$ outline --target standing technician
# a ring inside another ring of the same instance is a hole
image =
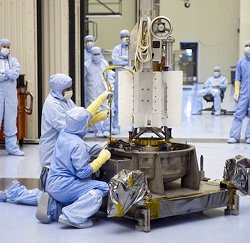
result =
[[[7,151],[9,155],[23,156],[24,152],[20,150],[19,146],[17,144],[17,128],[16,123],[18,103],[16,85],[17,87],[17,79],[20,74],[20,65],[15,57],[11,56],[10,51],[10,46],[11,42],[7,39],[1,39],[0,42],[0,126],[4,119],[4,124],[5,146]]]

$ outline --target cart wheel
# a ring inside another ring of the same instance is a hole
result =
[[[20,147],[24,146],[23,145],[23,139],[20,139],[19,142]]]

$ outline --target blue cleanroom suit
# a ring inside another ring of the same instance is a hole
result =
[[[20,150],[19,146],[17,144],[17,135],[16,137],[17,131],[16,121],[17,115],[17,109],[18,103],[16,85],[17,87],[17,79],[20,74],[20,65],[16,58],[10,55],[9,48],[10,50],[10,41],[7,39],[0,39],[0,49],[1,47],[0,54],[0,126],[4,119],[4,125],[5,145],[7,152],[11,155],[23,156],[24,152]]]
[[[92,35],[88,35],[84,37],[84,61],[86,61],[90,59],[91,59],[91,50],[95,45],[95,40],[93,36]]]
[[[101,53],[101,49],[98,47],[93,47],[91,52],[93,56],[89,60],[85,62],[84,69],[85,67],[84,75],[84,79],[86,83],[86,106],[90,105],[101,93],[105,91],[105,85],[104,81],[103,72],[108,66],[108,64],[106,60],[102,57]],[[109,135],[110,120],[109,118],[102,122],[96,123],[94,128],[96,133],[97,138],[98,137],[108,137]],[[105,79],[112,85],[114,84],[114,80],[113,76],[110,71],[106,71],[105,74]],[[101,109],[104,110],[109,110],[108,103],[106,102],[102,104]]]
[[[208,94],[211,94],[214,98],[214,110],[215,110],[214,114],[216,115],[220,115],[221,111],[221,97],[220,95],[222,91],[225,91],[228,83],[228,81],[225,77],[221,75],[221,71],[220,67],[216,66],[213,68],[214,74],[212,77],[208,78],[204,85],[203,89],[199,90],[197,94],[195,106],[196,111],[191,114],[195,115],[199,115],[202,113],[203,105],[203,97]]]
[[[65,112],[70,109],[76,106],[74,102],[70,99],[65,99],[62,93],[65,89],[72,87],[72,79],[67,75],[61,73],[50,76],[49,83],[51,90],[44,103],[42,111],[41,128],[41,135],[39,143],[39,147],[40,163],[42,168],[46,164],[51,162],[51,158],[53,153],[55,143],[60,131],[64,128],[65,124]]]
[[[130,33],[128,30],[121,30],[120,35],[121,42],[119,45],[115,46],[112,52],[112,61],[113,65],[118,66],[128,66],[129,63],[128,58],[128,48]],[[119,108],[118,107],[118,95],[119,97],[118,84],[119,80],[118,79],[118,75],[119,69],[115,69],[115,77],[114,96],[114,108],[113,127],[113,135],[118,134],[120,133],[120,129],[118,117]]]
[[[236,70],[235,81],[240,83],[240,87],[238,100],[234,111],[234,118],[231,129],[230,130],[230,137],[228,141],[230,143],[238,143],[240,140],[241,134],[242,122],[245,117],[246,116],[250,117],[250,40],[245,43],[244,57],[239,60],[237,64]],[[246,128],[245,135],[246,143],[250,143],[250,120],[249,120]]]
[[[55,200],[62,208],[62,213],[59,217],[59,222],[71,225],[78,228],[83,228],[93,225],[90,217],[98,211],[101,205],[103,196],[106,196],[109,189],[107,183],[100,181],[92,180],[91,175],[95,172],[94,167],[91,166],[91,158],[86,145],[82,138],[86,135],[89,121],[91,117],[90,113],[82,107],[76,107],[66,112],[66,126],[60,133],[56,143],[50,170],[48,175],[46,188],[48,193],[51,197],[49,205],[46,211],[50,216],[50,219],[56,219],[55,214],[59,211],[54,208]]]

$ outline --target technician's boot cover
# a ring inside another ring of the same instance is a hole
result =
[[[104,136],[102,131],[98,130],[95,135],[95,136],[99,138],[103,138]]]
[[[220,116],[221,115],[221,111],[220,110],[215,112],[214,113],[215,116]]]
[[[0,191],[0,202],[5,202],[7,199],[6,191],[4,190],[2,191]]]
[[[17,139],[15,135],[13,136],[6,136],[5,139],[5,144],[6,150],[7,150],[9,155],[22,156],[26,155],[25,154],[22,150],[20,150],[19,146],[17,144]]]
[[[10,184],[2,191],[0,191],[0,202],[5,202],[8,198],[8,192],[13,191],[11,190],[15,190],[16,187],[17,189],[20,185],[20,183],[16,180],[15,180],[10,183],[12,184]]]
[[[120,133],[120,129],[118,128],[113,128],[111,132],[113,136],[114,135],[119,135]]]
[[[81,229],[86,228],[93,226],[93,221],[91,219],[87,219],[84,223],[80,224],[77,224],[69,221],[69,220],[65,215],[61,214],[59,217],[58,222],[71,226],[77,228]]]
[[[239,140],[235,139],[237,138],[230,137],[227,142],[232,144],[235,143],[239,143]]]
[[[48,224],[53,222],[54,221],[58,221],[59,216],[61,213],[61,209],[60,205],[56,202],[56,200],[51,197],[47,192],[43,192],[40,199],[37,210],[36,214],[36,218],[41,222],[45,224]]]
[[[110,132],[108,131],[104,131],[103,134],[104,137],[109,137],[110,136]]]

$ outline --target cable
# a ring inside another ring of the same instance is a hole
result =
[[[151,21],[149,17],[143,16],[145,17],[141,18],[139,25],[137,37],[137,41],[135,55],[135,70],[138,71],[142,71],[143,65],[145,63],[151,60],[152,58],[152,49],[151,30],[150,32],[151,25]],[[145,20],[146,17],[146,22]]]
[[[109,82],[106,78],[105,72],[107,72],[109,70],[119,69],[123,69],[133,75],[134,75],[134,72],[132,71],[128,68],[121,66],[117,66],[111,65],[104,69],[102,75],[103,73],[103,78],[106,85],[107,91],[109,91],[113,92],[113,88]],[[109,135],[109,142],[111,142],[112,123],[112,98],[114,97],[112,97],[108,100],[109,106],[110,118],[109,116],[110,120]]]
[[[123,66],[118,66],[112,65],[110,66],[109,66],[103,70],[103,77],[104,81],[106,84],[107,89],[108,91],[112,91],[112,87],[107,79],[106,80],[105,72],[109,70],[119,69],[123,69],[128,72],[132,74],[133,76],[134,74],[134,72],[128,68],[127,68]]]

